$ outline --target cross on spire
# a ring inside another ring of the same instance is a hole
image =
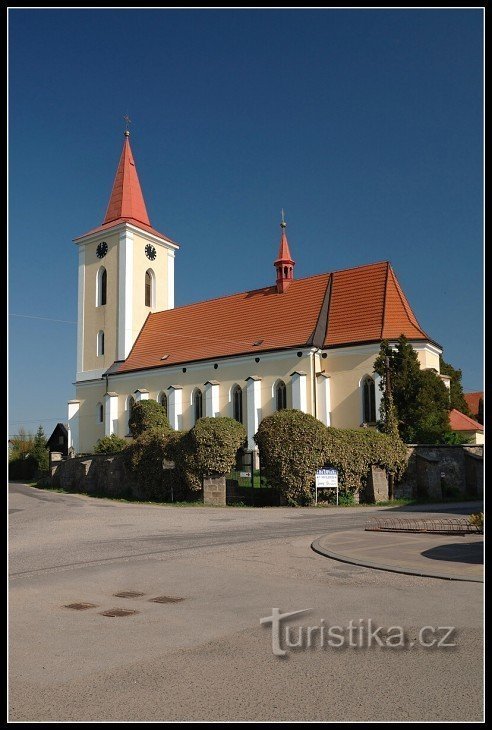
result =
[[[123,118],[125,122],[125,133],[124,131],[125,136],[129,136],[130,132],[129,131],[129,124],[133,123],[129,117],[128,112]]]

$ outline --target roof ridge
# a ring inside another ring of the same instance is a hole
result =
[[[180,305],[173,308],[173,310],[189,307],[230,298],[244,294],[251,294],[269,289],[276,290],[275,284],[272,284],[250,290],[245,290],[229,294]],[[291,283],[293,285],[306,280],[324,277],[331,277],[335,274],[363,268],[368,268],[372,266],[377,266],[383,264],[389,264],[389,261],[380,261],[369,264],[366,264],[333,271],[328,271],[317,274],[310,275],[296,279]],[[172,310],[166,309],[168,310],[161,310],[151,313],[151,316],[167,312]]]
[[[467,422],[474,425],[480,427],[478,428],[483,429],[483,425],[479,423],[479,422],[463,413],[454,407],[450,412],[451,413],[455,412],[455,413],[459,414],[459,416]]]

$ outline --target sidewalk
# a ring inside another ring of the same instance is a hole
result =
[[[372,532],[359,528],[352,530],[342,531],[323,536],[312,543],[312,549],[318,553],[332,559],[374,569],[445,579],[478,582],[483,582],[483,535],[464,535],[414,534],[391,532]]]

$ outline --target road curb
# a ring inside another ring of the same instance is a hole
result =
[[[418,568],[413,569],[396,566],[388,565],[367,560],[353,558],[327,549],[320,544],[320,541],[325,538],[318,538],[311,543],[311,547],[315,552],[319,554],[337,561],[378,570],[403,574],[449,580],[484,583],[483,578],[466,577],[458,574],[448,573],[442,573],[434,571],[424,571]]]

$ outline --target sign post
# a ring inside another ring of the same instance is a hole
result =
[[[334,468],[325,468],[316,470],[315,489],[315,504],[318,504],[318,489],[336,489],[336,503],[338,507],[339,486],[338,485],[338,470]]]

